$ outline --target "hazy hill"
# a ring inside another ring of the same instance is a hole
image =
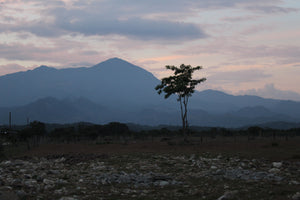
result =
[[[0,121],[8,123],[8,117],[7,113],[11,112],[14,125],[15,124],[26,124],[27,119],[28,117],[30,121],[37,120],[45,122],[58,123],[78,122],[84,119],[87,121],[94,121],[106,111],[106,109],[100,106],[95,104],[88,100],[83,98],[58,100],[52,97],[45,97],[47,98],[40,99],[32,103],[27,104],[27,105],[8,108],[0,108]]]
[[[8,124],[8,113],[11,112],[14,125],[15,124],[26,124],[28,117],[30,121],[37,120],[50,123],[66,123],[83,122],[81,121],[96,123],[106,123],[116,121],[127,123],[134,122],[142,124],[156,125],[161,123],[170,124],[179,123],[178,112],[165,110],[148,109],[144,109],[136,111],[126,111],[115,108],[106,108],[87,99],[83,98],[68,98],[61,100],[51,97],[45,97],[27,105],[5,108],[0,108],[0,119],[1,123]]]
[[[117,58],[113,58],[89,68],[79,68],[57,69],[45,66],[31,70],[0,76],[0,123],[8,123],[8,112],[12,112],[14,123],[26,124],[26,118],[53,123],[65,123],[83,121],[97,123],[106,123],[112,121],[128,122],[149,125],[157,125],[162,124],[173,125],[180,124],[179,107],[175,97],[165,100],[162,95],[158,95],[154,88],[160,81],[149,72],[139,67]],[[189,105],[190,110],[189,115],[191,125],[204,126],[214,126],[237,127],[253,124],[271,123],[275,121],[300,122],[300,102],[269,99],[253,96],[236,96],[213,90],[206,90],[194,93]]]
[[[125,123],[133,123],[145,125],[150,125],[154,126],[162,124],[169,125],[180,125],[180,116],[178,110],[149,108],[136,111],[127,111],[114,108],[107,108],[83,98],[68,98],[61,100],[56,99],[52,97],[47,97],[36,101],[27,105],[7,108],[0,108],[0,119],[1,123],[8,124],[8,113],[12,111],[13,124],[25,124],[29,116],[30,121],[37,120],[50,123],[71,123],[85,121],[85,122],[100,123],[106,123],[114,121],[117,121]],[[267,123],[275,121],[295,122],[291,117],[280,114],[274,113],[263,107],[247,107],[236,111],[217,114],[207,112],[207,111],[195,109],[190,109],[189,113],[190,125],[205,126],[240,127],[243,126]]]
[[[300,122],[300,102],[286,100],[266,99],[261,97],[248,95],[242,95],[236,96],[213,90],[206,90],[201,92],[196,92],[191,99],[190,103],[190,107],[196,109],[194,108],[205,110],[211,113],[219,114],[224,113],[239,111],[240,109],[247,108],[248,113],[247,114],[248,116],[251,113],[256,115],[260,115],[264,112],[271,112],[270,115],[277,116],[281,114],[288,118],[284,119],[288,121],[293,119]],[[246,115],[246,110],[244,111],[243,115]]]
[[[4,97],[0,99],[0,107],[16,106],[23,105],[33,102],[40,98],[53,97],[60,99],[71,97],[84,97],[105,106],[123,109],[132,109],[146,106],[157,106],[163,104],[168,104],[162,98],[157,95],[154,88],[160,81],[150,73],[143,69],[118,58],[113,58],[89,68],[78,68],[58,69],[42,66],[33,70],[6,75],[0,77],[0,94]]]

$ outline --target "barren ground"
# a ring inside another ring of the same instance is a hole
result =
[[[0,199],[99,199],[245,199],[300,199],[300,138],[291,138],[287,141],[283,139],[258,139],[249,141],[245,138],[238,138],[235,142],[233,138],[219,138],[215,139],[206,139],[201,143],[194,140],[191,144],[182,144],[180,140],[156,141],[138,141],[125,143],[107,144],[80,143],[76,144],[44,144],[30,150],[20,152],[15,156],[0,163]]]

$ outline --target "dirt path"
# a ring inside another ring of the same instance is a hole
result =
[[[107,155],[116,154],[150,153],[163,153],[186,154],[194,153],[199,154],[207,152],[214,154],[220,154],[218,153],[257,158],[264,158],[272,160],[300,160],[300,138],[295,138],[289,141],[281,140],[274,141],[270,140],[237,141],[230,140],[228,141],[215,140],[205,141],[203,143],[183,144],[179,141],[171,141],[163,142],[159,141],[155,142],[142,142],[144,141],[133,142],[126,144],[83,144],[79,143],[75,144],[44,144],[30,150],[23,152],[18,156],[42,156],[54,154],[109,154]]]

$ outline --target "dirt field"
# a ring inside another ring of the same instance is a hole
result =
[[[196,138],[191,139],[191,144],[185,144],[181,140],[165,138],[162,142],[159,138],[153,141],[134,141],[125,143],[105,144],[98,144],[94,142],[71,144],[44,144],[27,151],[20,152],[12,158],[0,162],[0,199],[66,199],[70,200],[79,199],[188,199],[223,200],[227,199],[238,200],[249,199],[295,200],[300,199],[300,138],[294,138],[287,141],[283,139],[258,139],[249,141],[245,138],[227,138],[205,139],[201,142]]]
[[[124,154],[147,153],[152,153],[156,154],[163,153],[188,154],[199,154],[208,152],[212,154],[224,154],[236,156],[240,156],[250,158],[263,158],[271,160],[300,160],[300,138],[298,137],[290,138],[289,140],[281,139],[271,140],[273,139],[257,139],[248,141],[246,137],[234,139],[229,137],[218,137],[220,138],[212,139],[208,138],[203,140],[202,143],[196,138],[192,138],[190,144],[185,144],[179,139],[167,139],[167,141],[161,141],[165,139],[157,139],[153,141],[133,141],[125,143],[105,144],[98,144],[88,143],[84,144],[80,143],[74,144],[44,144],[25,152],[21,152],[18,156],[42,156],[54,154]]]

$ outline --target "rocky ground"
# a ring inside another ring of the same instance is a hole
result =
[[[58,199],[63,200],[86,199],[210,199],[218,200],[234,199],[288,199],[295,200],[300,199],[300,162],[296,160],[280,160],[252,159],[220,154],[200,153],[132,153],[116,155],[98,154],[73,154],[55,154],[36,157],[32,156],[3,160],[0,164],[0,199]]]

